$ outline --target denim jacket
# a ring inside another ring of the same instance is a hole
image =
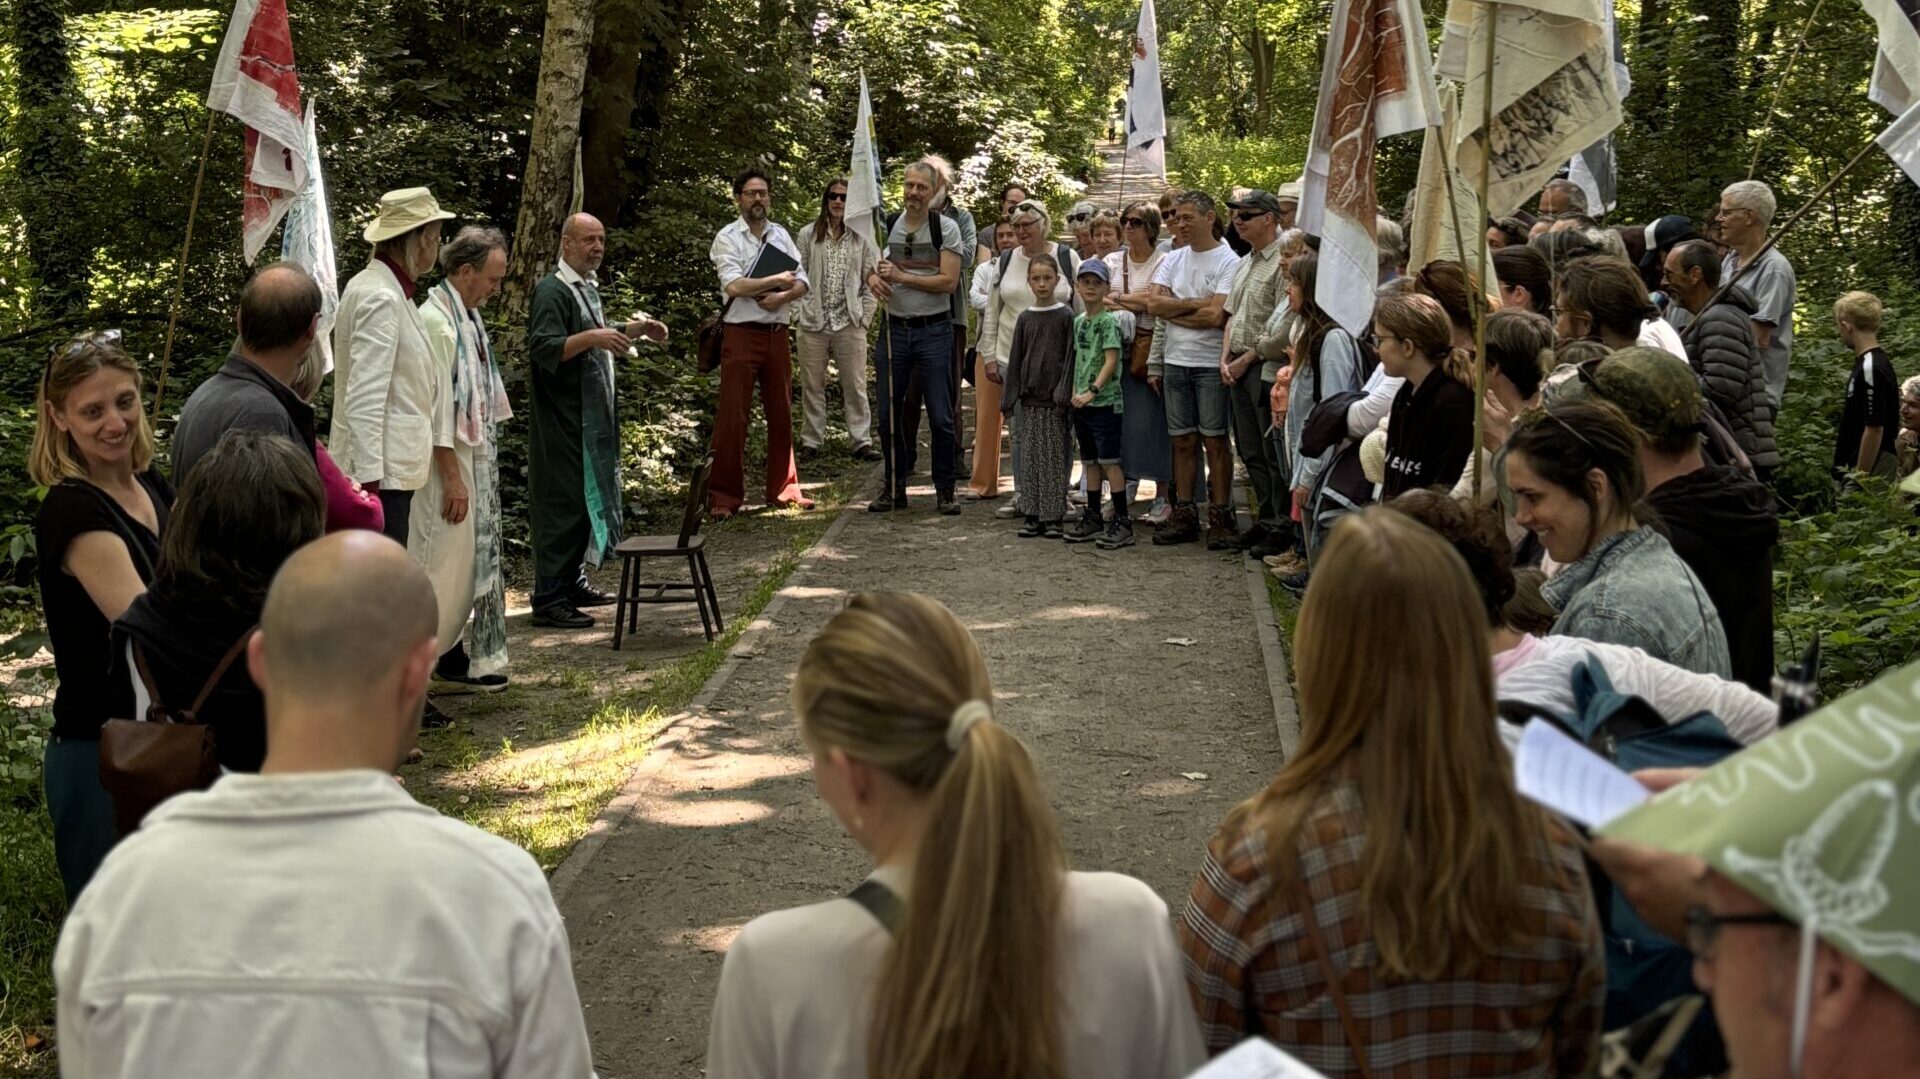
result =
[[[1659,532],[1644,526],[1602,538],[1584,558],[1565,567],[1543,585],[1542,596],[1560,612],[1552,633],[1637,647],[1656,658],[1699,673],[1730,677],[1730,655],[1720,617],[1700,582]]]

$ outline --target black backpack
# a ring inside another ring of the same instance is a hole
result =
[[[945,215],[945,211],[938,211],[929,214],[929,224],[932,245],[936,252],[942,248],[943,242],[943,230],[940,222]],[[881,239],[881,246],[884,248],[894,226],[902,215],[900,210],[887,215],[884,221],[886,233]]]

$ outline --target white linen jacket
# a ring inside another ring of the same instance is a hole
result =
[[[393,271],[376,259],[351,279],[342,294],[333,331],[335,398],[328,450],[342,471],[357,482],[378,482],[384,490],[415,491],[427,484],[434,441],[435,370],[421,313],[407,297]]]
[[[824,294],[829,242],[816,242],[813,238],[814,226],[810,223],[801,228],[797,236],[801,265],[812,288],[795,303],[795,325],[802,330],[817,333],[826,329],[826,299]],[[876,269],[879,258],[877,250],[849,228],[845,239],[854,247],[848,262],[844,291],[845,303],[853,324],[863,329],[871,326],[878,302],[867,285],[867,277]]]

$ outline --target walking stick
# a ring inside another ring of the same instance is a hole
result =
[[[187,264],[197,209],[200,200],[216,115],[210,108],[187,219],[174,291],[172,296],[162,355],[156,378],[155,395],[149,423],[157,423],[161,411],[172,349],[183,293]]]
[[[1817,19],[1826,0],[1818,0],[1803,25],[1799,37],[1783,70],[1766,114],[1766,121],[1756,141],[1746,179],[1754,178],[1765,142],[1770,136],[1783,90],[1790,77],[1798,57],[1804,48],[1810,28]]]

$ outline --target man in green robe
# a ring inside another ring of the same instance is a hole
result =
[[[605,228],[595,217],[577,213],[568,218],[561,235],[559,266],[536,285],[530,305],[528,343],[532,364],[532,414],[529,451],[530,526],[536,573],[533,625],[563,628],[589,628],[596,622],[580,608],[612,604],[614,596],[591,587],[585,569],[598,566],[621,538],[622,514],[618,432],[614,412],[614,355],[626,353],[632,339],[666,340],[666,326],[643,316],[612,328],[605,319],[595,276],[605,252]]]

